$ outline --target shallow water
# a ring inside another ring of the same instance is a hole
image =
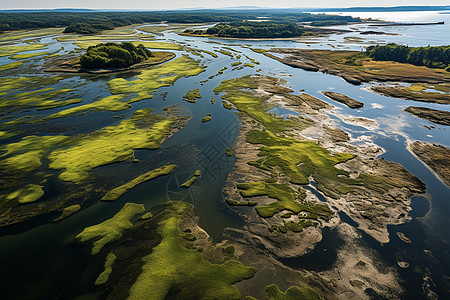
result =
[[[335,76],[294,69],[248,49],[246,45],[257,48],[288,47],[327,49],[330,43],[334,45],[343,44],[345,49],[359,49],[373,41],[407,43],[414,46],[439,45],[448,43],[450,15],[440,15],[435,12],[418,15],[414,13],[383,14],[388,20],[403,21],[447,21],[445,26],[382,27],[380,31],[402,33],[395,36],[363,36],[352,33],[334,36],[330,40],[325,38],[314,39],[320,43],[307,45],[290,41],[244,41],[188,37],[167,33],[157,39],[184,42],[190,47],[213,51],[223,47],[207,41],[218,41],[259,61],[259,66],[232,71],[230,65],[237,60],[218,53],[218,59],[205,54],[201,61],[209,67],[198,76],[178,79],[173,86],[160,88],[151,99],[133,103],[131,109],[118,112],[92,112],[50,121],[45,124],[28,124],[20,126],[26,133],[0,142],[4,144],[16,141],[28,134],[57,134],[64,128],[66,136],[85,133],[116,124],[136,110],[149,107],[160,113],[165,106],[177,105],[183,114],[191,117],[188,125],[163,143],[160,149],[135,151],[140,163],[122,162],[94,169],[91,174],[103,180],[123,182],[164,163],[175,163],[179,166],[172,174],[141,184],[113,203],[101,203],[92,198],[90,206],[58,224],[48,223],[56,215],[40,217],[35,223],[0,230],[0,253],[2,269],[0,277],[0,295],[2,299],[19,298],[70,298],[102,290],[92,286],[102,264],[98,257],[89,257],[73,238],[86,227],[99,223],[111,217],[127,202],[143,203],[149,209],[168,200],[183,200],[193,203],[201,225],[215,240],[221,240],[224,227],[241,227],[243,220],[230,212],[222,200],[222,188],[227,175],[233,169],[234,157],[225,156],[225,148],[233,146],[238,132],[239,122],[234,110],[223,109],[219,96],[214,95],[213,90],[223,80],[255,73],[256,69],[263,69],[261,74],[283,77],[297,94],[300,89],[337,107],[331,116],[340,127],[350,133],[353,138],[368,138],[387,151],[381,157],[401,164],[426,184],[429,200],[419,196],[413,197],[411,215],[413,220],[406,224],[388,227],[391,237],[390,243],[382,245],[363,233],[365,243],[377,253],[388,265],[398,268],[407,292],[405,299],[423,298],[422,284],[425,274],[429,274],[436,285],[433,289],[441,298],[450,297],[448,283],[443,280],[443,275],[449,276],[450,264],[450,220],[447,216],[450,206],[450,189],[443,184],[425,166],[406,150],[406,141],[411,140],[430,141],[450,146],[450,136],[445,126],[435,125],[432,130],[426,128],[429,122],[415,117],[402,110],[410,104],[449,111],[446,105],[423,103],[387,97],[366,91],[363,86],[354,86]],[[56,84],[54,88],[74,88],[74,97],[81,97],[84,101],[74,106],[89,103],[111,94],[106,83],[114,77],[134,78],[134,72],[100,76],[72,75]],[[281,261],[288,265],[313,270],[321,270],[331,267],[342,242],[333,230],[325,229],[323,238],[314,251],[304,257]],[[363,108],[354,110],[328,99],[319,92],[328,90],[337,91],[365,103]],[[372,130],[345,123],[341,115],[370,118],[378,121],[378,129]],[[0,71],[0,76],[36,74],[43,59],[36,58],[12,73]],[[64,54],[76,48],[70,42],[58,42],[52,37],[44,37],[40,42],[49,44],[48,48],[32,52],[53,52],[64,46]],[[73,106],[66,106],[46,111],[31,110],[14,113],[14,117],[51,114]],[[189,178],[197,168],[202,171],[202,177],[188,190],[179,188],[179,184]],[[181,100],[187,91],[199,88],[202,98],[193,104]],[[45,187],[53,192],[48,197],[55,197],[65,188],[50,180]],[[405,233],[412,241],[412,246],[401,241],[395,236],[398,231]],[[200,81],[205,80],[224,66],[228,66],[228,70],[201,85]],[[269,111],[285,117],[293,112],[278,107]],[[347,43],[344,37],[357,36],[363,39],[362,43]],[[399,268],[396,261],[400,258],[411,263],[408,269]],[[343,213],[340,218],[352,226],[357,224]],[[204,124],[200,121],[208,113],[212,113],[212,121]],[[377,13],[352,13],[352,15],[377,17]],[[0,64],[12,62],[7,58],[0,58]],[[367,25],[351,25],[368,31]],[[167,91],[168,95],[164,101],[161,94]],[[312,185],[311,190],[321,197]],[[218,101],[211,105],[211,97]],[[40,72],[39,76],[51,76]]]

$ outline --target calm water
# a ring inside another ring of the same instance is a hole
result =
[[[225,226],[239,227],[244,221],[229,212],[222,200],[222,188],[226,177],[233,167],[235,157],[227,157],[224,150],[235,143],[239,122],[234,112],[222,108],[219,98],[212,91],[223,80],[255,73],[255,69],[262,68],[262,75],[282,76],[295,91],[305,89],[307,93],[331,103],[320,91],[335,90],[365,103],[362,109],[354,110],[334,102],[337,108],[330,115],[341,128],[351,133],[352,137],[368,138],[386,150],[382,157],[399,163],[426,183],[429,199],[414,196],[411,215],[414,219],[407,224],[389,227],[392,242],[382,245],[364,233],[364,240],[387,264],[396,267],[398,258],[410,262],[408,269],[398,269],[407,291],[405,299],[423,299],[422,283],[424,275],[430,275],[435,284],[434,291],[442,298],[449,298],[449,283],[443,276],[450,276],[450,242],[450,220],[447,216],[450,206],[450,190],[413,156],[405,148],[407,140],[433,141],[450,147],[450,136],[447,127],[436,125],[432,131],[423,126],[430,123],[407,114],[402,110],[409,105],[417,105],[449,111],[446,105],[421,103],[381,96],[364,90],[364,86],[352,86],[338,77],[291,68],[250,50],[248,46],[257,48],[288,47],[330,49],[359,49],[367,44],[393,42],[419,46],[447,44],[450,39],[450,14],[414,13],[351,13],[355,16],[378,18],[394,21],[446,21],[446,25],[403,27],[371,27],[360,25],[346,26],[362,30],[377,30],[402,34],[393,36],[365,36],[356,32],[325,38],[311,39],[313,45],[288,41],[241,41],[184,37],[171,33],[165,33],[161,40],[182,42],[191,47],[214,51],[224,46],[207,41],[221,42],[259,61],[259,66],[232,71],[230,65],[235,60],[218,53],[219,58],[211,58],[206,53],[201,62],[209,67],[197,77],[181,78],[172,86],[159,89],[154,98],[135,103],[128,111],[91,113],[48,122],[42,125],[25,125],[23,129],[36,134],[49,135],[54,128],[71,128],[64,134],[71,135],[92,131],[120,122],[113,116],[122,115],[129,116],[135,110],[152,107],[159,113],[165,106],[178,105],[184,114],[191,116],[189,124],[165,142],[159,150],[135,152],[141,163],[124,162],[94,169],[91,174],[108,181],[126,181],[162,163],[176,163],[179,167],[170,175],[140,185],[113,203],[100,203],[94,198],[90,206],[58,224],[48,223],[55,215],[39,219],[36,227],[21,226],[0,230],[0,252],[2,271],[0,277],[0,299],[71,298],[94,292],[92,285],[98,273],[98,266],[103,263],[99,257],[87,257],[81,247],[74,243],[74,237],[86,227],[103,221],[111,217],[127,202],[144,203],[147,209],[169,200],[183,200],[193,203],[201,225],[214,239],[220,240]],[[306,257],[282,261],[289,266],[314,270],[326,269],[332,265],[342,242],[333,230],[325,230],[323,241]],[[73,76],[58,83],[55,87],[64,88],[80,85],[74,89],[77,96],[82,98],[85,104],[110,94],[106,82],[115,77],[133,78],[133,73],[95,77],[91,76]],[[374,131],[345,123],[338,115],[365,117],[376,120],[380,127]],[[61,43],[48,36],[40,41],[49,44],[48,49],[35,51],[55,51],[64,46],[62,53],[75,49],[70,42]],[[188,179],[196,169],[202,170],[202,176],[189,191],[179,189],[179,183]],[[33,58],[21,68],[25,73],[15,74],[23,76],[36,74],[43,61]],[[180,100],[188,90],[199,88],[202,98],[193,105]],[[199,82],[216,73],[224,66],[229,66],[225,72],[201,86]],[[413,241],[412,245],[402,243],[396,235],[397,230],[404,233]],[[17,112],[14,117],[43,114],[37,111]],[[276,107],[272,112],[283,116],[293,113]],[[208,113],[212,114],[213,120],[205,124],[199,122]],[[58,191],[56,182],[48,181],[46,188]],[[341,214],[343,222],[356,225],[348,216]],[[19,140],[22,136],[0,141],[3,144]],[[362,39],[356,43],[345,37],[357,37]],[[0,64],[9,63],[10,59],[2,57]],[[49,114],[69,107],[65,107],[44,112]],[[165,102],[160,93],[169,92]],[[312,187],[321,200],[320,193]],[[218,100],[211,105],[211,98]]]

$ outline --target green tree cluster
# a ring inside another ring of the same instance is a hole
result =
[[[104,23],[94,23],[90,24],[86,23],[79,23],[68,26],[67,26],[63,32],[66,33],[87,34],[96,34],[102,31],[103,30],[111,30],[115,28],[115,26],[109,23],[108,23],[102,22]]]
[[[127,41],[120,44],[114,43],[99,44],[89,47],[86,53],[81,56],[80,61],[83,68],[93,69],[98,68],[114,68],[127,67],[145,60],[154,55],[140,43],[137,47]]]
[[[410,47],[393,43],[382,46],[379,45],[368,47],[366,52],[369,57],[379,61],[394,61],[404,63],[408,63],[419,66],[424,66],[432,68],[441,68],[450,71],[450,45],[445,46],[427,47]]]
[[[312,26],[318,26],[316,27],[323,26],[330,26],[343,25],[347,25],[348,23],[347,21],[343,20],[316,20],[318,21],[313,21],[309,24]]]
[[[284,38],[300,36],[304,33],[303,28],[293,23],[264,22],[259,22],[246,21],[242,22],[222,23],[207,29],[205,33],[216,35],[220,37],[252,38]]]

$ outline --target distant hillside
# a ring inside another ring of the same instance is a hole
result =
[[[383,12],[390,11],[388,12],[399,11],[441,11],[450,10],[450,6],[398,6],[394,7],[361,7],[339,8],[332,8],[316,9],[310,10],[316,12]]]

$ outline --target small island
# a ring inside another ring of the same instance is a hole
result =
[[[420,107],[410,106],[405,109],[405,111],[418,117],[427,120],[436,124],[450,126],[450,112],[427,108],[425,107]]]
[[[305,33],[303,27],[299,26],[294,23],[264,22],[243,21],[243,22],[220,23],[205,30],[196,30],[186,29],[182,34],[189,35],[216,37],[241,38],[289,38],[302,36]]]
[[[364,106],[364,103],[361,102],[353,99],[345,95],[338,93],[334,92],[327,91],[323,92],[324,95],[333,100],[344,104],[353,109],[360,108]]]
[[[88,47],[86,53],[72,60],[63,62],[58,66],[45,70],[52,72],[90,73],[100,74],[109,73],[141,68],[163,63],[175,57],[175,54],[168,52],[152,52],[140,44],[136,46],[130,42],[114,43],[111,42],[107,43],[101,43]]]
[[[440,178],[442,182],[449,186],[450,186],[450,149],[449,149],[442,145],[430,143],[419,141],[415,141],[409,145],[409,148],[412,152],[414,154]]]

